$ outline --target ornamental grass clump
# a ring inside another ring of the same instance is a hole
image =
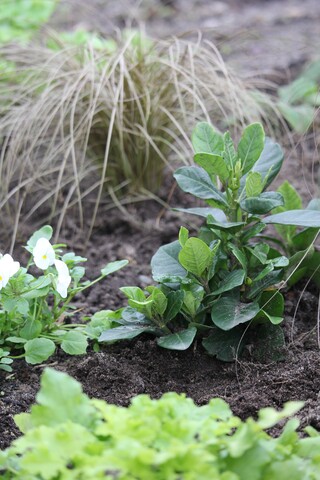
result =
[[[148,192],[157,192],[166,166],[171,168],[175,161],[186,162],[190,155],[189,133],[192,125],[200,118],[211,119],[220,127],[232,119],[235,132],[243,123],[264,116],[259,105],[241,81],[228,70],[216,48],[208,42],[176,40],[151,40],[138,31],[123,35],[117,42],[100,42],[96,48],[93,41],[77,46],[60,41],[50,48],[31,45],[27,47],[5,46],[0,51],[0,57],[15,65],[16,78],[0,85],[0,101],[2,108],[0,123],[1,140],[0,173],[2,187],[0,195],[0,208],[5,210],[10,218],[15,218],[22,213],[25,221],[29,221],[42,206],[49,222],[54,216],[57,234],[69,208],[76,206],[80,225],[84,223],[86,200],[90,201],[91,232],[101,203],[127,202],[148,197]],[[107,200],[106,192],[110,194],[111,201]]]

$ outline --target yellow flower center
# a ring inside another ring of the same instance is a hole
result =
[[[0,281],[4,280],[3,279],[3,278],[0,274]]]
[[[42,257],[43,260],[46,260],[47,259],[47,255],[45,253]]]

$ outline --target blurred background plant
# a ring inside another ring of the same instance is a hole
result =
[[[279,99],[277,104],[280,111],[292,129],[298,133],[303,134],[309,129],[316,117],[316,110],[320,105],[320,58],[309,63],[298,77],[293,81],[287,85],[281,86],[278,90]]]

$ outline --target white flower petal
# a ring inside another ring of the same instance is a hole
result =
[[[11,256],[12,255],[6,254],[3,256],[1,256],[0,261],[0,290],[6,286],[10,278],[18,271],[20,267],[20,263],[16,261],[15,262]]]
[[[49,266],[54,264],[55,258],[55,253],[53,247],[47,239],[42,237],[37,242],[33,250],[34,263],[39,269],[46,270]]]
[[[58,273],[58,275],[56,287],[57,292],[61,295],[62,299],[67,297],[67,291],[69,286],[71,282],[71,277],[69,273],[69,270],[67,266],[63,261],[56,259],[54,263]]]

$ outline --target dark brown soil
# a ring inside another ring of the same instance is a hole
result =
[[[302,285],[286,295],[286,315],[284,326],[287,341],[284,362],[261,364],[254,362],[250,348],[246,353],[245,359],[232,364],[223,363],[208,356],[199,343],[186,352],[173,352],[159,348],[151,337],[146,335],[131,342],[122,342],[106,348],[100,352],[78,357],[69,357],[60,351],[45,365],[31,366],[21,360],[14,363],[12,375],[0,371],[0,448],[5,448],[18,434],[12,415],[27,410],[34,401],[39,385],[40,374],[46,365],[68,372],[81,382],[86,393],[119,405],[127,405],[135,394],[147,393],[156,398],[166,391],[184,392],[200,404],[206,403],[213,397],[219,396],[229,402],[234,412],[243,418],[256,414],[258,409],[268,406],[281,407],[284,402],[295,399],[305,400],[305,407],[300,414],[302,427],[308,424],[320,429],[320,354],[317,338],[318,292],[310,286],[304,293]],[[78,253],[88,257],[87,276],[93,279],[106,262],[128,257],[130,265],[77,299],[77,306],[83,309],[83,314],[91,314],[98,310],[117,308],[124,304],[124,299],[118,288],[125,285],[137,285],[144,287],[152,282],[150,271],[150,259],[160,245],[176,239],[180,223],[193,228],[195,220],[188,217],[181,217],[170,211],[162,212],[158,204],[150,201],[140,205],[131,205],[125,217],[116,210],[102,214],[90,242],[83,252],[83,235],[69,217],[61,242],[65,241]],[[226,2],[186,1],[167,2],[177,21],[179,29],[205,27],[210,18],[218,18],[225,27],[222,33],[226,34],[230,20],[230,36],[238,20],[238,28],[248,29],[242,55],[244,68],[251,62],[252,69],[258,68],[254,50],[262,55],[270,37],[274,48],[274,32],[283,31],[299,47],[287,49],[287,68],[293,62],[300,62],[312,56],[316,30],[319,26],[320,10],[318,2],[308,0],[304,9],[301,2],[264,2],[242,1],[243,12],[235,0]],[[295,150],[287,149],[287,159],[279,182],[287,177],[299,190],[306,201],[316,194],[314,145],[316,137],[312,136]],[[143,11],[150,28],[158,33],[174,32],[175,26],[167,10],[162,10],[162,18],[149,7]],[[109,2],[115,20],[118,25],[124,24],[122,6],[127,2]],[[176,192],[170,205],[179,206],[188,202],[185,196]],[[33,229],[32,224],[19,231],[19,238],[22,244]],[[160,196],[166,201],[171,184],[169,177]],[[259,42],[250,42],[253,32],[259,32]],[[313,38],[308,50],[302,48],[303,42],[307,43],[309,36]],[[236,52],[229,53],[235,64],[239,61]],[[275,56],[273,66],[277,68],[282,56]],[[262,22],[263,12],[268,12],[267,22]],[[89,3],[100,5],[103,11],[103,1]],[[206,14],[205,5],[210,6],[210,15]],[[278,9],[278,19],[274,13],[274,9]],[[295,39],[291,38],[294,32],[298,32]],[[148,2],[152,5],[166,2]],[[187,14],[187,5],[193,7]],[[301,300],[296,312],[299,297]]]

